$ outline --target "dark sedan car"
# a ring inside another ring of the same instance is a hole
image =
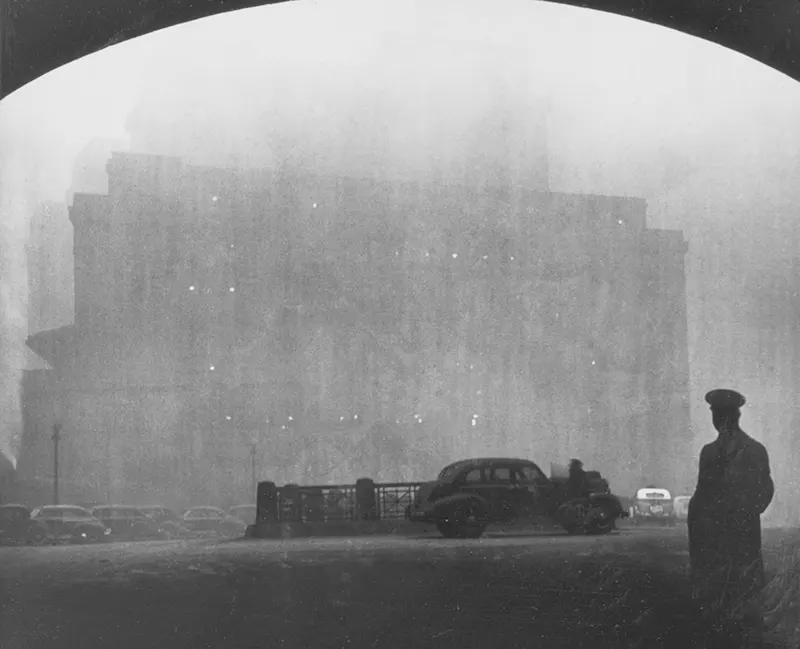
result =
[[[455,462],[442,470],[436,480],[422,485],[405,515],[413,521],[435,524],[444,537],[480,537],[489,524],[548,519],[561,525],[570,533],[582,531],[595,534],[609,533],[613,528],[616,520],[627,515],[621,506],[619,499],[607,492],[607,484],[598,484],[598,489],[585,499],[568,500],[563,480],[547,477],[536,464],[528,460],[513,458],[479,458]]]
[[[192,532],[183,523],[182,517],[172,510],[163,506],[155,505],[157,506],[148,506],[138,507],[138,510],[145,514],[149,518],[164,532],[171,538],[184,538],[192,535]]]
[[[73,543],[95,543],[104,541],[108,539],[110,532],[91,512],[84,508],[72,505],[49,505],[40,508],[31,513],[31,517],[47,526],[50,538],[57,541]]]
[[[98,519],[110,530],[110,536],[112,540],[123,541],[165,540],[169,538],[168,534],[160,529],[158,525],[143,512],[135,507],[120,505],[109,505],[95,508],[92,513]]]
[[[12,504],[0,505],[0,545],[41,545],[47,541],[49,534],[46,524],[31,517],[31,510],[24,505]]]
[[[244,535],[247,525],[237,517],[229,515],[222,509],[211,506],[202,506],[189,509],[183,516],[183,523],[188,529],[198,532],[214,533],[223,536],[231,536]]]

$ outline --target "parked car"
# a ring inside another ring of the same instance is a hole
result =
[[[104,505],[94,509],[91,513],[110,530],[109,535],[112,540],[119,541],[165,540],[169,538],[168,534],[161,529],[157,524],[138,508],[124,505]]]
[[[649,523],[672,526],[676,524],[674,512],[673,500],[669,490],[652,486],[648,486],[637,491],[634,497],[634,502],[631,508],[630,514],[634,527]]]
[[[481,536],[489,524],[549,519],[560,524],[570,533],[584,532],[594,534],[602,534],[611,532],[617,519],[627,516],[616,496],[606,492],[606,482],[598,483],[598,491],[585,499],[567,500],[564,480],[558,477],[548,478],[533,461],[514,458],[480,458],[459,461],[445,467],[435,481],[423,484],[419,489],[413,502],[406,511],[406,517],[412,521],[435,524],[442,535],[448,537],[476,538]]]
[[[692,496],[682,495],[674,498],[673,503],[673,507],[676,521],[686,524],[688,516],[688,507]]]
[[[183,517],[183,523],[189,530],[197,532],[206,532],[226,536],[244,535],[247,525],[237,517],[229,515],[222,509],[211,506],[201,506],[187,510]]]
[[[108,540],[111,531],[88,510],[75,505],[49,505],[36,509],[31,513],[31,517],[47,526],[49,538],[57,542],[78,543],[96,543]]]
[[[40,545],[47,542],[49,534],[48,528],[44,522],[31,518],[31,510],[27,506],[16,504],[6,504],[0,506],[0,545]]]
[[[233,516],[243,521],[247,525],[255,524],[257,513],[257,506],[254,504],[245,504],[243,505],[237,505],[230,508],[228,513]]]
[[[155,523],[159,529],[166,533],[171,538],[185,538],[191,536],[192,532],[183,523],[182,517],[174,511],[162,506],[146,506],[137,508]]]

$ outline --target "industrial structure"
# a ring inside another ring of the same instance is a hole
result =
[[[419,479],[454,458],[495,454],[529,456],[541,464],[580,456],[617,484],[684,481],[694,470],[688,396],[689,382],[684,258],[687,248],[681,232],[648,229],[644,199],[529,191],[516,184],[484,186],[327,177],[288,171],[249,171],[192,166],[177,158],[115,152],[109,161],[107,194],[75,193],[69,213],[74,231],[75,320],[73,325],[33,333],[27,343],[52,369],[28,373],[23,386],[24,436],[18,466],[20,482],[48,494],[52,487],[40,483],[52,463],[51,426],[60,422],[64,500],[232,501],[250,494],[254,454],[262,476],[279,482],[348,482],[366,474],[383,481]]]

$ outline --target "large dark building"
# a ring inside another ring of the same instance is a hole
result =
[[[261,476],[283,481],[351,481],[366,473],[379,480],[418,478],[458,456],[489,454],[527,455],[544,464],[577,456],[606,473],[619,488],[630,489],[642,480],[672,484],[694,471],[689,410],[684,258],[687,247],[680,232],[647,229],[643,199],[563,194],[509,187],[376,181],[188,166],[177,158],[115,153],[108,165],[108,194],[75,194],[70,213],[75,239],[75,325],[33,334],[27,344],[54,368],[33,378],[25,400],[41,404],[26,410],[26,430],[46,430],[54,419],[64,423],[64,473],[81,499],[219,501],[251,497],[250,455],[256,442]],[[30,440],[21,452],[19,473],[33,475],[47,458]]]

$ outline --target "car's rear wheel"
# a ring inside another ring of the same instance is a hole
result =
[[[446,538],[480,538],[485,531],[487,525],[481,507],[476,503],[464,503],[458,505],[443,518],[436,522],[437,529]]]

